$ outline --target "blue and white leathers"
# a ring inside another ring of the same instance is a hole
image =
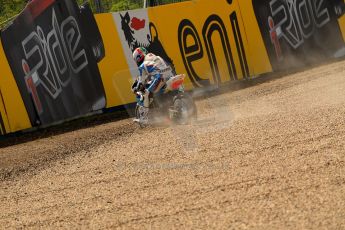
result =
[[[151,53],[150,53],[145,56],[144,62],[139,66],[139,73],[138,84],[142,83],[146,88],[145,94],[143,99],[143,103],[144,107],[149,107],[149,94],[151,93],[155,94],[160,92],[164,88],[165,84],[173,75],[172,69],[165,62],[162,58]]]

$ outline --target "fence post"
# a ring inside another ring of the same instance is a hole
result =
[[[95,7],[96,11],[96,13],[102,13],[103,11],[101,0],[94,0]]]

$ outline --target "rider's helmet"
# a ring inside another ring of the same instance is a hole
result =
[[[146,49],[142,47],[138,47],[140,48],[136,48],[133,53],[133,58],[136,62],[139,67],[143,62],[147,53],[148,53]]]

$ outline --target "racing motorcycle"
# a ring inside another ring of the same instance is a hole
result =
[[[144,97],[145,90],[144,86],[140,87],[139,91],[137,93],[137,104],[135,110],[135,121],[139,123],[140,127],[144,127],[151,123],[153,123],[155,118],[164,118],[169,120],[176,124],[182,125],[190,123],[194,119],[196,119],[197,113],[197,109],[195,103],[193,99],[184,89],[184,84],[185,77],[184,73],[170,78],[162,89],[160,93],[149,96],[150,103],[149,104],[149,111],[147,112],[143,107],[141,103]]]

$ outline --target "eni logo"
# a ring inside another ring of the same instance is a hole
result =
[[[221,81],[220,67],[216,56],[214,42],[211,37],[215,34],[219,34],[222,50],[225,56],[226,66],[230,79],[234,80],[238,79],[239,72],[242,72],[243,78],[249,78],[250,76],[246,53],[237,15],[235,11],[228,16],[231,24],[231,28],[227,27],[226,26],[222,18],[215,14],[209,16],[204,23],[201,34],[205,47],[203,45],[199,32],[191,20],[185,19],[180,22],[178,30],[178,36],[179,46],[184,65],[191,80],[195,88],[196,87],[201,87],[210,85],[210,80],[204,78],[198,74],[194,63],[204,58],[205,50],[212,72],[213,79],[218,85]],[[241,70],[236,69],[234,53],[231,48],[229,35],[232,36],[231,40],[235,40],[236,51],[241,68]],[[227,0],[228,4],[232,4],[232,0]],[[232,33],[227,33],[230,28]]]
[[[85,68],[88,64],[88,62],[85,49],[82,48],[81,43],[81,33],[77,22],[75,18],[71,16],[68,17],[59,24],[55,11],[53,8],[51,22],[52,26],[52,30],[45,34],[41,26],[37,26],[35,31],[31,32],[22,42],[22,46],[24,51],[25,57],[22,61],[22,66],[25,77],[26,86],[33,99],[36,109],[39,114],[43,113],[43,108],[36,88],[38,85],[42,85],[45,92],[47,92],[54,100],[58,97],[66,86],[69,84],[72,76],[77,74]]]

